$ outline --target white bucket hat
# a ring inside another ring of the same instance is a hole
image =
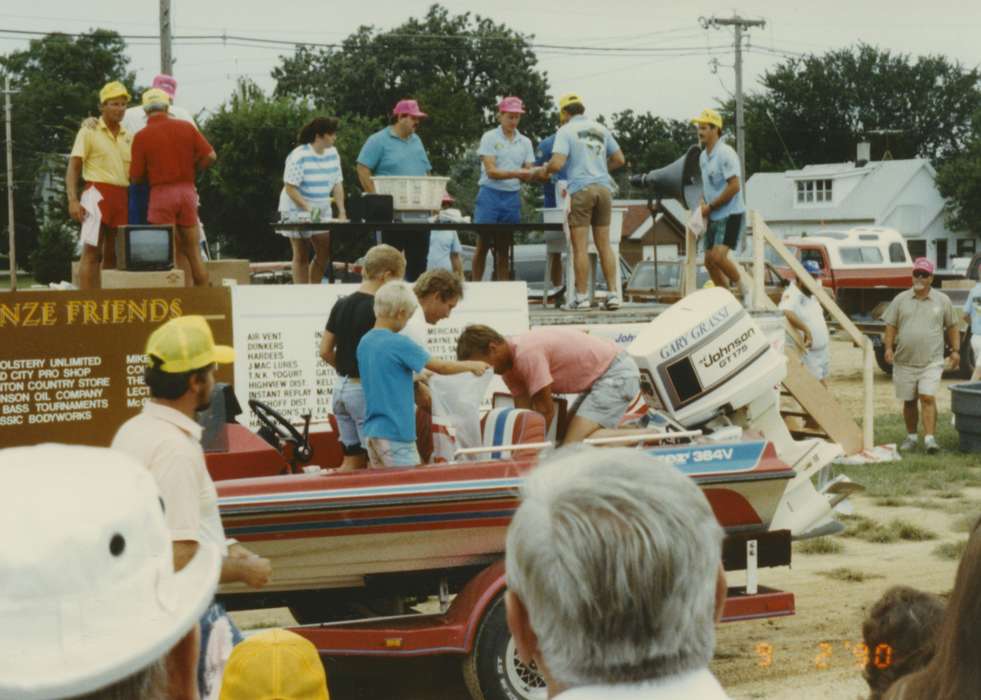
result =
[[[85,694],[123,680],[164,656],[195,624],[213,598],[222,562],[216,547],[201,542],[195,556],[179,574],[173,571],[172,546],[156,484],[149,471],[127,456],[109,449],[48,444],[39,446],[0,450],[0,699],[46,699]]]

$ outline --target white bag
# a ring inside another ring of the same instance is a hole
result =
[[[432,401],[433,449],[432,462],[452,462],[457,449],[482,445],[480,421],[480,410],[481,404],[495,375],[490,370],[478,377],[470,373],[454,375],[434,375],[428,380]]]
[[[706,223],[705,219],[702,215],[700,206],[696,206],[692,211],[687,225],[689,230],[690,230],[697,240],[706,230]]]

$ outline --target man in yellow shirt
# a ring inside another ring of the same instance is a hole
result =
[[[82,250],[79,267],[79,284],[81,289],[98,289],[101,285],[99,267],[112,268],[116,267],[115,252],[115,229],[128,223],[128,192],[132,137],[121,125],[130,96],[125,86],[116,80],[105,85],[100,92],[100,118],[95,129],[82,127],[76,136],[66,174],[66,189],[70,216],[82,225]],[[100,218],[99,225],[95,228],[93,218],[86,226],[86,219],[93,216]],[[86,184],[80,197],[78,188],[80,177]]]

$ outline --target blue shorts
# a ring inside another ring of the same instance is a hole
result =
[[[503,191],[484,186],[479,188],[475,206],[474,223],[481,224],[516,224],[521,222],[521,204],[520,191]]]
[[[734,251],[738,250],[744,233],[744,213],[730,215],[724,218],[716,220],[710,220],[703,236],[704,246],[703,250],[707,251],[717,245],[724,245]]]

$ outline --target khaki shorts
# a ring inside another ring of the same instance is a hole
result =
[[[943,362],[923,367],[913,367],[896,364],[893,365],[893,380],[896,398],[902,401],[913,401],[919,396],[936,396],[940,386],[940,382],[943,370]]]
[[[610,225],[612,217],[612,195],[609,189],[602,185],[593,184],[571,195],[571,209],[569,215],[569,223],[571,227],[578,228],[590,226],[597,227],[606,227]]]

